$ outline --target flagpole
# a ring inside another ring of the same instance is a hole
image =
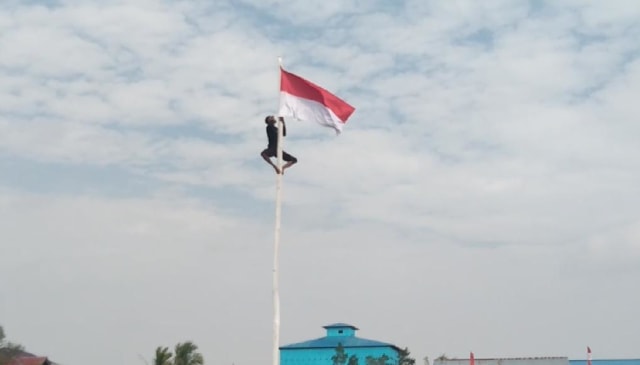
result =
[[[276,122],[278,127],[277,144],[277,166],[280,171],[276,176],[275,228],[274,239],[273,274],[273,354],[272,365],[279,365],[279,352],[280,318],[279,278],[279,253],[280,237],[281,215],[282,185],[282,175],[283,128],[279,116],[276,116]],[[278,56],[279,67],[282,68],[282,59]]]

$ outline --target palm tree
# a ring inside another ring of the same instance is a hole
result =
[[[198,347],[193,342],[189,341],[184,343],[178,343],[175,347],[175,355],[173,365],[203,365],[204,361],[203,356],[197,352]]]
[[[153,361],[153,365],[172,365],[171,359],[173,355],[169,350],[168,347],[157,347]]]

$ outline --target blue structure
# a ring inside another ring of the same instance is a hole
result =
[[[367,357],[378,358],[385,354],[389,359],[387,364],[396,364],[398,356],[399,348],[393,344],[361,338],[355,335],[358,328],[349,324],[341,323],[337,323],[322,327],[326,329],[326,336],[308,341],[286,345],[280,347],[280,361],[281,365],[333,365],[331,357],[335,355],[338,344],[342,344],[347,357],[357,356],[359,365],[366,365],[366,361]]]

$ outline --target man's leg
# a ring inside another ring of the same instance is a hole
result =
[[[270,156],[273,153],[270,153],[269,149],[266,149],[261,152],[261,154],[262,158],[270,165],[273,167],[277,174],[281,173],[280,172],[277,166],[271,161]]]
[[[283,152],[283,159],[286,163],[283,165],[283,169],[282,173],[284,174],[284,170],[285,170],[290,167],[296,163],[297,163],[297,158],[291,155],[284,151]]]

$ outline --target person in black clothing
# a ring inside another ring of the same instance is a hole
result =
[[[276,126],[276,120],[274,116],[270,115],[265,118],[265,122],[267,125],[266,130],[268,141],[268,147],[261,152],[262,158],[275,169],[276,173],[280,173],[278,167],[271,161],[271,157],[277,157],[277,143],[278,129]],[[290,167],[297,162],[297,158],[282,150],[283,161],[287,162],[282,166],[282,172],[284,175],[284,170]],[[286,127],[283,116],[278,118],[282,122],[283,132],[283,137],[286,137]]]

